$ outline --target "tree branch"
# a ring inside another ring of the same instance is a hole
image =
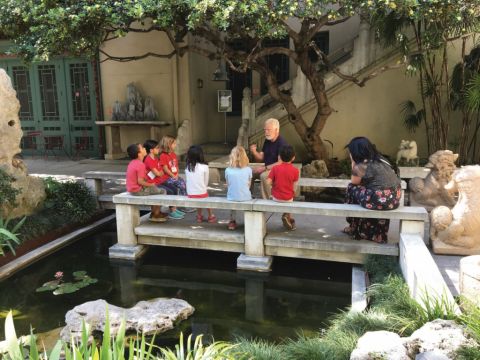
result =
[[[148,52],[144,54],[136,56],[128,56],[124,57],[120,56],[114,56],[109,54],[103,50],[99,48],[99,52],[106,57],[106,58],[100,61],[102,63],[108,60],[110,60],[120,62],[126,62],[139,60],[144,59],[148,57],[153,57],[166,59],[170,59],[177,53],[175,50],[168,54],[161,54],[150,52]]]

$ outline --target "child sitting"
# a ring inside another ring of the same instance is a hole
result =
[[[299,170],[291,164],[295,158],[295,154],[293,148],[289,145],[281,147],[279,154],[279,160],[280,164],[274,166],[271,171],[268,177],[267,182],[272,185],[272,198],[274,201],[285,202],[292,202],[295,192],[296,184],[299,178]],[[290,213],[284,213],[282,216],[282,220],[284,227],[288,230],[296,230],[295,222]]]
[[[144,159],[144,163],[146,167],[147,175],[147,182],[154,183],[157,187],[165,190],[167,195],[173,195],[177,193],[176,187],[166,185],[166,180],[170,177],[163,172],[158,156],[160,151],[159,142],[155,140],[146,140],[144,144],[145,150],[146,148],[147,155]],[[183,219],[185,214],[181,211],[176,209],[177,208],[171,205],[170,210],[168,217],[172,219]]]
[[[229,166],[225,171],[225,176],[227,184],[227,200],[234,201],[247,201],[252,199],[250,188],[252,177],[252,169],[248,166],[249,160],[245,150],[242,146],[236,146],[231,151],[229,158]],[[237,226],[236,221],[236,211],[231,209],[230,216],[230,221],[228,224],[228,230],[235,230]]]
[[[132,159],[127,167],[126,176],[126,190],[133,195],[142,196],[160,194],[165,194],[166,190],[157,188],[154,184],[146,181],[147,173],[143,160],[146,155],[146,149],[140,144],[130,144],[127,149],[128,156]],[[161,213],[161,206],[151,206],[152,211],[150,217],[150,221],[159,222],[165,222],[168,215]]]
[[[204,198],[208,197],[207,189],[209,177],[209,169],[204,159],[203,149],[199,146],[193,145],[189,149],[187,153],[185,174],[186,176],[186,189],[189,198]],[[207,209],[208,215],[207,221],[210,223],[216,223],[217,219],[210,208]],[[204,221],[202,214],[202,208],[197,208],[197,222],[200,223]]]

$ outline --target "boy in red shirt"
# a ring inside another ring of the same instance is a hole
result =
[[[166,194],[165,190],[157,188],[154,183],[150,183],[146,181],[147,173],[143,160],[146,155],[146,149],[140,144],[132,144],[127,147],[127,152],[131,160],[127,167],[126,176],[126,189],[133,195],[142,196],[160,194]],[[161,206],[152,206],[150,221],[159,222],[165,222],[168,215],[161,213]]]
[[[267,181],[272,187],[272,198],[274,201],[285,202],[292,202],[294,197],[296,185],[299,178],[299,170],[291,164],[295,158],[295,154],[293,148],[289,145],[281,147],[279,154],[279,160],[280,164],[276,165],[272,168],[268,177]],[[284,227],[288,230],[296,230],[295,222],[290,213],[284,213],[282,216],[282,220]]]

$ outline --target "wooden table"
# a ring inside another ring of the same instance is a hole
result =
[[[150,138],[155,139],[156,135],[155,132],[155,128],[162,127],[167,127],[173,124],[169,123],[160,121],[96,121],[95,123],[100,126],[105,126],[106,151],[105,156],[105,160],[112,160],[124,158],[126,156],[125,151],[122,150],[121,145],[121,132],[125,127],[136,126],[148,126],[150,129]]]

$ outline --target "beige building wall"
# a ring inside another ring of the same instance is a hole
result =
[[[413,135],[404,126],[400,111],[400,104],[407,100],[413,100],[419,110],[422,106],[418,85],[418,78],[405,75],[405,67],[384,72],[366,83],[365,87],[361,88],[352,84],[345,85],[329,97],[330,103],[334,111],[328,119],[321,138],[333,142],[333,148],[327,141],[326,145],[330,156],[342,159],[348,157],[344,147],[353,136],[366,136],[375,144],[380,151],[395,158],[401,139],[415,140],[418,145],[418,155],[422,158],[428,157],[425,129],[423,123]],[[298,156],[302,160],[308,158],[304,145],[292,125],[288,124],[282,129],[282,133],[290,144],[294,146]],[[450,150],[457,151],[461,127],[461,112],[453,111],[450,116],[450,129],[449,136]],[[449,49],[449,61],[450,73],[456,63],[460,60],[461,50],[460,42],[456,42]],[[316,108],[312,107],[303,114],[309,125],[315,114]],[[471,49],[474,43],[470,42],[467,49]]]

